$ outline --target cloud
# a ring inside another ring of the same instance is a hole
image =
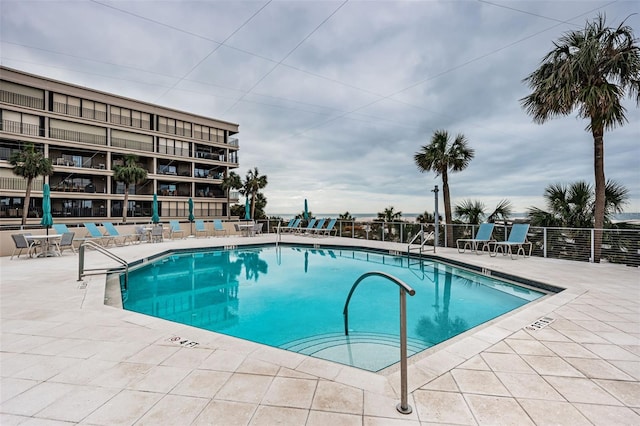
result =
[[[438,128],[465,135],[477,154],[467,170],[449,176],[453,202],[475,198],[490,206],[507,197],[520,212],[532,205],[543,206],[544,187],[554,182],[593,181],[593,143],[584,121],[572,115],[535,125],[518,101],[529,93],[522,80],[534,70],[562,32],[578,29],[600,12],[605,12],[612,26],[633,13],[632,2],[598,3],[586,0],[573,2],[531,2],[503,3],[424,1],[420,2],[388,1],[322,1],[224,2],[175,1],[150,3],[135,1],[93,2],[29,2],[7,1],[0,3],[0,59],[3,65],[65,81],[240,124],[240,176],[255,166],[269,178],[267,213],[297,213],[306,197],[315,213],[375,213],[390,205],[405,213],[433,211],[433,186],[442,182],[431,173],[419,173],[412,158]],[[626,101],[629,124],[605,134],[606,175],[629,188],[632,199],[627,211],[640,211],[639,132],[640,113],[633,102]],[[633,14],[627,22],[637,29],[640,18]]]

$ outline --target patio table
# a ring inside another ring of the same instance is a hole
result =
[[[29,235],[24,237],[29,241],[40,241],[42,246],[41,252],[36,257],[45,257],[60,256],[61,254],[57,248],[57,245],[55,244],[56,240],[60,240],[63,234],[49,234],[47,235]]]

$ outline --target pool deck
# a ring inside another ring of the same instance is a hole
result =
[[[508,257],[456,253],[453,249],[438,249],[439,256],[567,288],[559,294],[548,296],[414,357],[409,363],[409,402],[414,412],[405,416],[394,409],[400,398],[400,372],[373,373],[122,310],[105,305],[105,276],[93,276],[77,282],[78,256],[68,251],[60,258],[0,258],[0,424],[7,425],[275,425],[407,425],[447,424],[466,425],[501,424],[640,425],[640,269],[612,264],[593,264],[537,258],[512,260]],[[193,238],[113,248],[112,252],[130,262],[169,249],[274,242],[273,234],[252,238]],[[284,242],[355,245],[406,251],[406,245],[339,238],[283,237]],[[92,250],[87,253],[87,266],[116,265]],[[525,328],[541,317],[554,319],[548,326],[530,331]],[[176,337],[199,344],[188,348],[172,340]]]

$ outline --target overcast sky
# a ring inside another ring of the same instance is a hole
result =
[[[299,213],[306,197],[313,213],[376,213],[389,206],[405,213],[434,212],[434,198],[430,190],[442,181],[432,173],[420,173],[412,158],[439,128],[465,135],[476,154],[467,170],[449,175],[453,204],[465,199],[480,200],[491,210],[501,199],[509,199],[518,213],[531,206],[544,207],[543,195],[546,185],[584,180],[593,182],[593,141],[585,128],[588,123],[573,115],[538,125],[523,111],[518,100],[530,93],[521,80],[533,71],[563,32],[584,28],[585,22],[604,12],[611,27],[625,19],[640,37],[640,14],[636,1],[210,1],[1,0],[0,5],[0,57],[2,65],[31,73],[240,124],[239,175],[256,166],[267,178],[267,213]],[[605,175],[629,188],[632,198],[626,212],[640,212],[640,113],[634,102],[626,100],[628,124],[605,134]]]

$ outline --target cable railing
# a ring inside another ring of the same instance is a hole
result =
[[[532,256],[587,262],[591,262],[594,258],[595,229],[586,228],[530,227],[527,238],[533,245]],[[339,220],[336,225],[338,237],[409,244],[422,232],[426,236],[435,231],[435,225],[405,222],[388,222],[345,220]],[[601,261],[640,267],[640,226],[618,224],[615,228],[603,229]],[[450,245],[443,224],[439,224],[438,242],[428,241],[436,247],[455,247],[456,239],[473,238],[479,225],[463,224],[453,224],[453,240]],[[496,241],[506,241],[511,228],[510,224],[496,224],[492,236]],[[280,220],[257,220],[265,224],[265,232],[275,233]]]

